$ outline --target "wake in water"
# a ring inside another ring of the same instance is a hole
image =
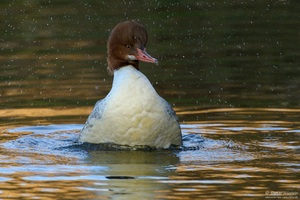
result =
[[[127,146],[122,146],[114,144],[100,144],[80,143],[77,141],[82,125],[76,124],[71,124],[67,125],[32,126],[15,128],[7,131],[9,134],[13,134],[18,138],[16,139],[7,141],[1,144],[0,145],[6,149],[17,150],[24,152],[62,156],[82,158],[90,152],[99,151],[150,151],[157,151],[157,150],[147,146],[137,146],[133,147]],[[232,142],[204,138],[199,134],[183,133],[183,145],[179,148],[171,148],[167,150],[173,152],[179,157],[181,161],[198,160],[211,160],[209,161],[218,160],[216,161],[225,160],[249,159],[249,156],[237,149],[240,147]]]
[[[40,151],[40,152],[57,149],[78,148],[91,151],[92,150],[139,150],[150,151],[155,149],[148,146],[134,146],[134,147],[123,145],[119,145],[111,143],[103,144],[81,143],[77,141],[79,133],[83,125],[71,124],[73,125],[60,125],[38,126],[19,127],[8,131],[11,134],[15,134],[19,136],[16,140],[9,141],[3,144],[5,147],[10,148],[33,150],[35,149]],[[183,145],[179,148],[171,146],[168,150],[198,150],[203,148],[203,142],[206,140],[198,134],[183,134]]]

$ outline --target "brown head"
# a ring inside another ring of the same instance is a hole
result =
[[[132,21],[126,21],[118,24],[116,26],[112,31],[109,38],[107,45],[108,59],[107,57],[108,65],[108,70],[112,75],[114,70],[127,65],[131,65],[138,69],[139,69],[139,61],[141,61],[153,63],[157,63],[157,60],[149,55],[146,51],[146,46],[148,38],[147,32],[144,27],[140,24],[136,22]]]

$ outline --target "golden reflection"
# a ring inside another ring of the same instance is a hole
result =
[[[229,178],[234,177],[233,174],[235,175],[238,173],[246,173],[244,178],[246,179],[251,177],[253,178],[257,178],[260,176],[256,175],[252,176],[251,174],[255,173],[256,172],[263,172],[270,173],[276,170],[276,172],[280,173],[284,173],[288,171],[289,170],[283,169],[275,169],[264,167],[245,166],[243,165],[231,164],[231,165],[230,169],[226,164],[217,164],[212,166],[210,165],[202,165],[204,166],[196,165],[181,165],[177,167],[176,171],[179,173],[198,172],[209,171],[213,170],[215,172],[227,172],[221,175],[224,177]],[[215,178],[219,177],[220,173],[214,174],[210,174],[210,177],[215,177]],[[239,176],[238,178],[243,178]]]
[[[20,150],[13,150],[5,149],[6,159],[1,160],[2,165],[0,166],[4,168],[11,166],[17,166],[25,164],[23,163],[32,164],[37,164],[42,163],[53,164],[57,165],[60,164],[65,165],[63,164],[73,163],[79,160],[78,159],[77,157],[68,155],[68,156],[59,155],[51,154],[44,154],[29,152],[24,152]],[[0,148],[1,153],[3,149]]]
[[[210,124],[222,122],[232,124],[240,124],[244,123],[251,124],[263,124],[270,123],[271,119],[267,120],[263,120],[264,116],[266,115],[270,116],[271,115],[275,117],[278,115],[282,118],[288,114],[293,116],[293,114],[298,116],[300,112],[300,109],[273,108],[223,108],[200,110],[186,110],[186,108],[175,108],[176,113],[180,116],[181,115],[192,115],[202,114],[200,120],[195,121],[191,120],[183,122],[186,124]],[[85,115],[89,115],[94,106],[86,106],[84,107],[68,108],[64,107],[40,108],[15,108],[4,109],[0,110],[0,117],[37,117],[50,116],[48,117],[57,116],[68,116]],[[224,118],[222,115],[222,120],[218,120],[214,119],[208,121],[206,115],[210,114],[210,119],[214,117],[211,116],[217,116],[222,113],[226,113]],[[289,124],[292,122],[281,120],[274,120],[279,124]],[[243,120],[235,118],[243,118],[245,115],[251,115],[251,118]],[[234,120],[230,119],[233,118]]]
[[[17,199],[24,199],[22,198],[29,199],[33,198],[44,199],[79,199],[100,198],[102,195],[97,195],[95,193],[85,189],[80,188],[85,186],[92,185],[91,181],[83,180],[75,180],[77,179],[52,181],[44,180],[36,180],[38,181],[28,180],[24,179],[24,177],[32,175],[33,176],[37,175],[33,173],[27,173],[23,172],[21,173],[17,173],[9,175],[13,179],[5,182],[0,182],[0,186],[1,190],[0,197],[2,199],[8,198]],[[68,177],[68,174],[64,175]]]
[[[282,108],[211,108],[207,109],[199,109],[193,110],[195,109],[190,110],[178,109],[176,113],[180,116],[189,119],[184,121],[185,124],[215,124],[219,123],[226,124],[246,124],[251,126],[255,126],[263,124],[272,124],[273,121],[275,125],[276,124],[299,124],[298,118],[300,111],[300,109]]]
[[[0,110],[0,117],[5,123],[0,127],[1,135],[8,135],[6,136],[12,135],[6,133],[8,129],[13,128],[17,125],[18,126],[23,125],[21,126],[39,125],[60,124],[64,124],[68,123],[69,124],[84,123],[87,117],[92,111],[93,107],[81,107],[73,108],[59,107],[54,108],[14,108],[4,109]]]
[[[299,146],[298,135],[300,124],[298,120],[299,109],[260,108],[254,109],[240,108],[236,109],[226,108],[189,111],[183,108],[176,109],[179,116],[200,116],[198,120],[185,121],[182,125],[183,132],[187,134],[200,134],[205,138],[204,147],[196,151],[184,151],[173,153],[162,154],[155,152],[90,152],[89,157],[83,162],[99,166],[104,166],[108,169],[99,178],[99,173],[85,171],[84,166],[80,164],[82,171],[62,172],[31,172],[25,171],[0,174],[0,199],[5,197],[22,198],[39,197],[40,199],[69,198],[80,199],[117,197],[121,192],[124,197],[134,197],[138,194],[143,199],[142,193],[154,199],[182,199],[186,197],[195,198],[219,199],[225,196],[229,199],[242,198],[265,198],[268,191],[296,191],[300,186],[296,177],[298,158],[296,150]],[[28,118],[35,120],[48,117],[60,119],[64,118],[73,119],[87,116],[91,111],[93,107],[64,108],[34,108],[4,109],[0,110],[0,115],[5,118],[19,118],[23,121]],[[8,169],[14,166],[22,166],[22,162],[32,164],[45,163],[51,167],[58,164],[65,165],[78,162],[78,157],[51,155],[45,155],[28,152],[17,152],[0,148],[2,168]],[[104,176],[131,176],[138,179],[126,180],[107,180]],[[14,139],[2,126],[0,132],[3,140]],[[175,172],[166,172],[164,167],[171,165]],[[81,178],[86,175],[93,178]],[[153,179],[148,179],[144,177],[156,177]],[[29,133],[23,132],[22,136]],[[250,114],[251,118],[247,118]]]
[[[4,109],[0,110],[0,116],[3,117],[52,117],[67,116],[71,116],[88,115],[92,111],[93,107],[79,107],[77,108],[28,108],[8,109]]]
[[[280,189],[288,191],[294,190],[295,192],[299,186],[297,183],[297,179],[292,172],[286,169],[271,168],[262,164],[258,165],[254,162],[247,163],[249,164],[243,163],[235,164],[231,163],[225,164],[220,163],[208,164],[203,163],[200,165],[196,165],[182,164],[178,166],[176,172],[179,174],[176,176],[172,176],[170,180],[163,181],[173,186],[172,193],[169,194],[169,198],[187,195],[197,197],[203,197],[207,195],[207,198],[224,198],[224,194],[228,198],[245,198],[249,197],[264,198],[267,191]],[[239,188],[238,190],[234,189],[232,190],[229,188]],[[168,195],[162,196],[164,199]],[[285,179],[284,177],[289,177],[289,179]],[[277,173],[276,177],[272,176]],[[284,181],[277,181],[279,180],[286,180]]]
[[[300,127],[300,123],[298,119],[300,109],[272,108],[215,108],[217,109],[195,110],[185,110],[181,109],[176,113],[180,116],[181,115],[192,120],[183,121],[182,126],[184,132],[193,134],[194,133],[202,134],[203,136],[215,138],[228,135],[255,134],[270,133],[270,131],[287,134],[299,131]],[[286,146],[284,143],[278,145]],[[196,122],[193,118],[197,118]]]
[[[267,112],[277,112],[296,113],[300,113],[300,109],[282,108],[210,108],[212,109],[196,110],[191,110],[187,111],[183,110],[182,111],[178,111],[177,114],[182,115],[191,114],[189,115],[199,114],[218,113],[225,113],[229,112],[231,113],[233,112],[243,114],[253,114]]]

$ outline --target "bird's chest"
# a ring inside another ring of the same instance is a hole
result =
[[[107,111],[109,111],[112,115],[129,118],[146,117],[149,115],[154,114],[159,110],[160,98],[159,96],[146,90],[145,88],[134,86],[136,87],[131,87],[123,88],[115,93],[109,95],[109,100],[107,106]]]

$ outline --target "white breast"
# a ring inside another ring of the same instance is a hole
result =
[[[170,105],[158,95],[147,78],[142,73],[131,66],[126,66],[114,71],[114,77],[112,89],[106,97],[97,104],[88,119],[82,131],[80,138],[80,142],[99,143],[113,143],[123,145],[135,146],[138,145],[146,145],[158,148],[167,148],[172,144],[177,145],[181,145],[181,130],[176,116]]]

